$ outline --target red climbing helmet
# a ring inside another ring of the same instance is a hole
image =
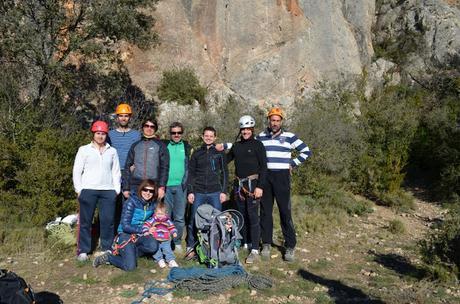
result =
[[[108,124],[104,121],[96,121],[92,124],[91,129],[91,130],[93,133],[98,132],[103,132],[108,133],[109,129]]]

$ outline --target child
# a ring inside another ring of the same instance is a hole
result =
[[[175,260],[175,256],[172,250],[171,245],[171,237],[177,237],[177,230],[174,225],[167,213],[166,204],[161,200],[156,207],[155,212],[152,218],[144,223],[143,228],[143,234],[146,235],[151,234],[159,243],[159,248],[153,257],[157,261],[160,268],[165,268],[167,265],[171,268],[179,266]]]

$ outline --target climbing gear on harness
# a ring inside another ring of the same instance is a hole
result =
[[[254,193],[250,191],[252,188],[252,181],[256,180],[260,177],[259,176],[258,174],[254,174],[245,178],[241,178],[237,177],[236,178],[238,182],[238,187],[236,191],[238,194],[241,200],[245,200],[245,196],[250,196],[248,197],[254,198]],[[248,189],[245,188],[244,185],[245,182],[248,182]]]
[[[210,204],[205,204],[198,207],[195,217],[195,224],[198,230],[198,244],[195,251],[199,258],[200,262],[207,264],[211,268],[216,268],[225,265],[233,265],[239,263],[238,253],[237,248],[239,247],[242,237],[239,232],[242,228],[244,224],[244,220],[242,214],[235,210],[227,210],[222,212],[214,208]]]
[[[114,241],[112,247],[112,254],[114,255],[118,255],[120,250],[127,246],[130,242],[135,243],[137,242],[137,235],[133,234],[131,234],[129,239],[125,241],[120,244],[118,244],[118,243],[120,235],[119,233],[114,239]]]
[[[252,128],[255,126],[255,122],[254,118],[248,115],[243,115],[239,120],[239,127],[240,129],[247,128]]]
[[[268,118],[269,118],[274,115],[278,115],[279,116],[283,119],[284,119],[284,115],[282,111],[279,107],[275,107],[273,108],[268,112],[267,117]]]
[[[128,104],[122,103],[116,107],[115,115],[124,114],[132,114],[132,110],[130,106]]]

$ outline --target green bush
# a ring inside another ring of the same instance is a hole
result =
[[[302,175],[308,174],[308,183],[311,183],[314,178],[320,174],[333,175],[341,179],[346,180],[350,178],[350,170],[355,160],[362,152],[364,143],[360,135],[358,127],[353,113],[355,105],[359,102],[359,93],[349,88],[344,84],[322,84],[318,88],[318,93],[310,98],[297,100],[294,105],[295,109],[295,115],[291,118],[288,117],[292,131],[296,133],[300,139],[302,139],[312,151],[312,157],[307,161],[306,165],[299,168],[300,173],[298,177]],[[305,187],[305,185],[294,187],[299,190]],[[314,173],[306,173],[306,170]]]
[[[13,218],[22,221],[41,225],[59,215],[66,215],[77,210],[76,196],[74,192],[71,174],[75,155],[79,146],[87,140],[87,131],[67,137],[58,130],[46,129],[36,134],[35,143],[26,150],[18,149],[11,152],[18,154],[20,161],[16,165],[17,171],[14,178],[15,187],[3,190],[8,193],[0,198],[2,206],[9,206],[1,212],[8,212],[10,216],[9,221]]]
[[[409,212],[415,208],[414,199],[410,193],[400,190],[393,192],[386,192],[378,194],[378,204],[389,207],[397,211],[402,212]]]
[[[339,226],[343,223],[347,216],[363,216],[373,211],[371,203],[367,200],[356,197],[352,194],[342,189],[333,189],[333,186],[328,186],[326,191],[321,193],[317,192],[312,195],[300,196],[294,196],[293,201],[293,212],[294,221],[300,232],[304,231],[311,232],[321,231]]]
[[[164,101],[174,101],[182,105],[191,105],[196,100],[201,106],[205,107],[205,98],[207,94],[207,89],[201,85],[193,69],[187,67],[185,68],[175,68],[175,69],[163,72],[163,76],[158,87],[158,97]]]
[[[380,193],[398,193],[405,176],[405,169],[408,161],[409,151],[418,123],[421,96],[413,91],[401,86],[395,87],[388,87],[381,91],[375,93],[370,99],[363,99],[360,105],[361,114],[357,118],[360,132],[365,143],[364,152],[358,156],[352,168],[352,179],[355,190],[366,195],[378,197]]]
[[[431,232],[426,239],[420,241],[420,246],[422,255],[424,262],[431,266],[432,273],[436,275],[439,279],[443,279],[450,277],[445,272],[453,273],[458,276],[460,267],[460,209],[457,207],[451,210],[446,219],[439,228]]]
[[[411,157],[414,167],[418,167],[426,176],[430,177],[437,197],[441,199],[454,200],[454,197],[460,195],[460,130],[459,126],[460,114],[460,106],[457,98],[446,100],[436,101],[436,104],[430,106],[430,109],[423,115],[413,144]]]
[[[405,226],[403,222],[397,219],[394,219],[389,222],[388,229],[392,234],[402,234],[406,231]]]

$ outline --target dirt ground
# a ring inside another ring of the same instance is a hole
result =
[[[251,290],[245,286],[224,292],[218,295],[175,293],[145,299],[144,303],[321,303],[460,303],[460,288],[456,285],[435,284],[422,276],[420,255],[417,249],[417,242],[424,237],[434,223],[441,220],[446,211],[433,204],[417,200],[415,204],[415,210],[409,213],[397,213],[389,208],[373,205],[374,212],[362,217],[353,216],[345,218],[342,224],[320,233],[298,232],[298,246],[296,250],[296,263],[287,263],[282,260],[281,248],[274,248],[270,261],[262,261],[245,269],[251,273],[255,273],[270,277],[274,280],[274,286],[268,290]],[[71,251],[57,257],[51,252],[28,252],[15,256],[0,256],[0,267],[9,269],[24,277],[41,297],[48,297],[50,303],[59,297],[65,303],[131,303],[142,298],[145,281],[165,279],[169,271],[160,269],[152,260],[140,259],[138,271],[127,273],[110,266],[104,266],[94,269],[90,263],[77,264]],[[390,222],[395,220],[400,221],[405,229],[399,233],[392,233],[389,228]],[[179,258],[178,261],[181,266],[195,265]]]

